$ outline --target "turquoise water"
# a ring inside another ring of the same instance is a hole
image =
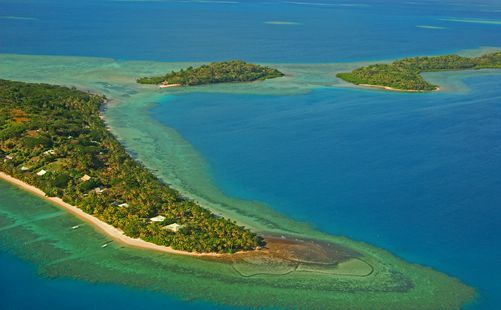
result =
[[[117,249],[106,252],[99,246],[108,239],[97,233],[85,223],[55,206],[5,182],[0,182],[0,204],[1,208],[0,213],[0,287],[2,291],[0,302],[0,309],[141,309],[146,306],[160,308],[178,308],[194,310],[225,309],[225,307],[194,301],[181,300],[177,297],[114,285],[102,284],[105,280],[95,283],[79,281],[60,275],[69,274],[76,277],[95,278],[94,273],[109,274],[109,268],[92,267],[86,266],[89,261],[103,266],[116,260]],[[132,266],[135,260],[141,260],[131,252],[126,257],[126,265]],[[125,268],[119,266],[120,262],[114,264],[115,270],[110,271],[117,277]],[[77,224],[82,227],[77,230],[71,230],[70,227]],[[140,281],[141,275],[135,274],[132,278]],[[145,266],[152,263],[143,260]],[[35,260],[36,264],[26,262]],[[149,289],[158,289],[156,285]],[[74,239],[68,242],[66,238]],[[26,250],[27,245],[31,250]]]
[[[116,286],[91,284],[80,281],[42,278],[36,274],[36,268],[13,256],[6,253],[0,253],[0,261],[2,265],[0,272],[0,286],[2,290],[2,297],[0,304],[1,309],[26,309],[43,308],[64,309],[142,309],[146,304],[150,307],[167,308],[175,307],[185,309],[201,310],[218,309],[222,308],[204,304],[183,302],[163,295]]]
[[[501,75],[472,78],[465,81],[472,90],[466,94],[448,93],[419,95],[357,90],[317,90],[302,96],[252,96],[217,94],[198,94],[186,95],[159,105],[150,112],[153,117],[175,128],[202,153],[209,163],[216,182],[226,193],[267,202],[275,208],[295,218],[314,224],[323,231],[369,242],[389,250],[411,261],[430,266],[455,276],[480,289],[482,304],[476,308],[492,309],[499,304],[499,278],[492,276],[492,271],[501,267],[501,252],[498,246],[501,216],[497,207],[501,202],[498,190],[501,183],[501,163],[499,159],[501,130],[499,100],[501,96],[496,86],[501,84]]]
[[[382,247],[410,261],[430,266],[454,276],[479,290],[480,298],[474,309],[491,309],[501,307],[500,280],[495,271],[501,267],[501,253],[498,245],[501,196],[497,193],[501,182],[501,163],[499,159],[501,76],[497,75],[471,77],[465,81],[470,90],[425,94],[397,94],[378,91],[335,88],[317,89],[302,95],[268,96],[197,93],[172,97],[156,106],[149,112],[152,117],[177,131],[201,153],[208,163],[216,185],[229,195],[263,202],[293,218],[305,221],[327,232],[344,235]],[[0,0],[0,53],[75,55],[171,61],[194,61],[240,58],[264,62],[317,63],[379,60],[419,54],[439,54],[488,46],[501,46],[501,3],[497,1],[430,1],[404,4],[399,1],[344,2],[326,1],[274,1],[270,2],[242,1],[217,2],[175,1],[29,1]],[[142,305],[153,306],[203,307],[173,300],[168,297],[116,286],[104,286],[69,280],[49,280],[38,276],[34,267],[4,252],[0,257],[0,286],[13,309],[28,308],[27,299],[18,298],[22,285],[27,284],[41,306],[66,309],[76,297],[83,299],[82,308],[104,308],[107,301],[114,301],[122,309]],[[127,305],[120,301],[121,294],[133,296]]]

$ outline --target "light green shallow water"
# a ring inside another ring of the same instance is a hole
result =
[[[68,85],[104,94],[112,100],[105,110],[105,118],[114,133],[136,158],[177,189],[218,213],[223,214],[260,232],[294,235],[328,241],[346,246],[359,252],[361,258],[375,269],[368,277],[349,273],[298,270],[286,275],[267,275],[244,277],[234,269],[254,274],[248,270],[231,264],[132,249],[113,244],[105,249],[99,247],[108,239],[86,225],[76,233],[68,229],[80,221],[42,201],[0,182],[0,241],[3,246],[39,266],[43,275],[54,277],[62,276],[92,281],[116,283],[173,294],[183,298],[209,300],[223,304],[268,307],[332,308],[437,309],[458,308],[464,301],[472,298],[474,293],[472,289],[445,275],[423,267],[406,263],[386,252],[366,244],[324,234],[303,223],[297,223],[261,204],[228,197],[215,187],[211,180],[208,167],[195,149],[173,130],[153,121],[146,112],[157,101],[168,93],[174,96],[184,92],[223,92],[290,95],[304,93],[319,87],[347,87],[335,78],[336,72],[356,67],[361,64],[278,65],[289,77],[257,83],[161,90],[156,87],[136,85],[134,79],[138,76],[161,73],[194,64],[179,63],[119,62],[110,59],[36,56],[0,55],[1,68],[0,78]],[[467,91],[461,81],[468,74],[490,74],[485,71],[468,73],[441,74],[430,75],[431,80],[439,80],[445,90]],[[23,208],[19,208],[19,201],[24,201]]]

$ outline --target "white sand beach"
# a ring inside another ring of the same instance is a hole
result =
[[[99,231],[102,232],[114,240],[127,246],[175,254],[191,256],[212,256],[210,257],[226,256],[230,254],[208,253],[199,253],[176,250],[170,247],[157,245],[137,238],[132,238],[127,236],[120,230],[106,223],[91,215],[86,213],[77,207],[64,202],[61,198],[55,197],[49,197],[41,190],[9,175],[3,172],[0,172],[0,179],[8,182],[12,184],[60,207],[84,221],[90,224]]]
[[[358,86],[381,89],[392,91],[403,92],[427,92],[429,91],[421,90],[409,90],[399,89],[387,86],[378,85],[364,84],[358,84]],[[440,87],[437,87],[434,91],[440,91]]]

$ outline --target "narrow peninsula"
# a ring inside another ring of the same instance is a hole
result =
[[[0,80],[0,171],[37,188],[50,197],[57,197],[123,232],[127,236],[180,251],[202,253],[230,253],[255,249],[264,243],[263,239],[245,228],[227,219],[215,215],[195,202],[181,196],[178,192],[162,182],[128,154],[125,149],[107,129],[100,115],[100,108],[106,98],[67,87]]]
[[[249,82],[270,79],[284,76],[283,73],[276,69],[264,66],[254,64],[250,64],[239,60],[231,60],[233,61],[215,62],[197,67],[189,67],[185,70],[173,71],[162,76],[144,77],[137,79],[137,82],[141,84],[154,84],[163,87],[190,86],[221,83],[240,82]]]
[[[338,73],[337,77],[347,82],[362,86],[374,87],[397,91],[424,92],[438,90],[439,86],[433,84],[425,80],[420,74],[424,72],[449,71],[460,70],[483,69],[490,68],[497,69],[501,69],[501,52],[496,52],[477,57],[468,58],[456,55],[452,55],[429,57],[415,57],[398,60],[390,64],[376,64],[358,68],[349,73]]]
[[[97,283],[112,283],[154,290],[192,300],[207,300],[219,304],[260,308],[346,309],[459,309],[476,296],[475,290],[454,278],[428,268],[408,263],[381,249],[345,238],[329,235],[264,208],[250,208],[256,204],[227,205],[240,210],[229,215],[255,230],[249,230],[227,219],[216,216],[194,201],[186,198],[156,177],[131,156],[107,128],[100,110],[106,98],[67,87],[0,80],[0,178],[58,205],[84,222],[19,193],[2,182],[0,240],[12,251],[40,267],[40,273],[52,277],[74,278]],[[89,70],[88,76],[78,84],[98,93],[102,92],[120,104],[107,106],[107,117],[112,109],[127,110],[127,114],[115,119],[130,127],[140,125],[146,119],[137,116],[145,107],[137,104],[147,94],[156,96],[157,92],[137,86],[138,94],[131,98],[124,91],[128,86],[129,68],[124,65],[112,69],[119,94],[106,88],[93,88],[94,83],[102,74],[102,70]],[[44,74],[57,73],[54,83],[66,83],[81,70],[81,59],[77,57],[63,74],[56,65],[60,58],[45,57],[26,62],[34,73],[44,69]],[[12,79],[33,76],[19,71],[22,62],[5,60],[7,76]],[[203,259],[173,255],[158,255],[132,248],[138,248],[194,256],[204,255]],[[89,65],[99,68],[110,63],[97,61]],[[19,203],[9,203],[13,196],[19,196]],[[30,56],[7,56],[22,59]],[[110,115],[110,125],[116,126]],[[94,228],[105,234],[94,233]],[[255,232],[264,236],[265,242]]]

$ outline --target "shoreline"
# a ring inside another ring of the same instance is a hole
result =
[[[184,86],[181,84],[161,84],[160,83],[159,88],[167,88],[180,87]]]
[[[206,260],[204,259],[198,259],[197,261],[201,262],[199,263],[201,264]],[[215,260],[224,259],[222,258],[217,257],[213,259]],[[225,256],[226,259],[231,258],[230,254],[229,256]],[[96,246],[99,246],[99,242],[95,242]],[[188,255],[192,256],[193,253],[188,253]],[[96,231],[98,230],[93,227],[93,230]],[[45,197],[41,197],[39,198],[46,199],[46,197]],[[170,256],[163,256],[162,254],[163,257],[167,258]],[[104,234],[99,231],[98,232],[102,235]],[[113,250],[115,250],[115,248],[113,245]],[[148,252],[143,252],[147,254]],[[153,253],[154,252],[149,252],[149,253]],[[377,256],[378,258],[379,261],[379,256]],[[66,211],[64,212],[68,212],[70,211]],[[383,248],[379,248],[377,249],[381,249]],[[190,259],[192,258],[188,258],[186,259]],[[284,280],[280,280],[278,281],[282,281]],[[204,292],[205,294],[208,292]],[[57,207],[60,209],[62,208]],[[163,249],[162,252],[164,252]],[[113,251],[116,252],[118,251]],[[255,251],[258,252],[260,251]],[[20,246],[22,246],[21,244]],[[382,249],[381,251],[383,251]],[[378,251],[377,253],[379,253]],[[374,261],[376,261],[375,259]]]
[[[171,254],[195,257],[202,257],[208,259],[216,259],[221,262],[233,262],[248,257],[265,257],[278,259],[299,264],[314,265],[324,265],[329,263],[322,262],[322,257],[318,262],[308,256],[301,258],[301,254],[295,252],[294,249],[298,247],[303,247],[302,253],[309,253],[312,251],[319,251],[319,246],[328,251],[329,247],[323,248],[321,241],[316,241],[313,239],[307,239],[287,238],[282,235],[278,236],[268,236],[267,247],[260,250],[244,251],[240,251],[233,253],[205,253],[191,252],[176,250],[170,247],[158,245],[138,238],[134,238],[127,236],[120,230],[83,211],[77,207],[64,202],[60,197],[49,197],[40,189],[1,171],[0,172],[0,180],[4,181],[22,190],[30,193],[60,208],[81,220],[89,224],[97,231],[119,243],[130,247],[145,250],[149,250]],[[319,257],[325,256],[324,252],[320,251]],[[344,251],[342,246],[339,251]],[[347,261],[355,257],[349,257]],[[365,262],[373,269],[373,266]]]
[[[64,202],[60,197],[49,197],[40,189],[1,171],[0,172],[0,179],[34,195],[63,209],[69,213],[90,224],[97,230],[103,233],[118,242],[131,247],[150,250],[172,254],[197,257],[226,257],[232,254],[223,253],[205,253],[191,252],[176,250],[170,247],[163,246],[148,242],[138,238],[127,237],[122,231],[110,225],[91,215],[86,213],[79,208]],[[236,252],[235,254],[244,252]]]
[[[441,88],[437,86],[434,90],[411,90],[399,89],[387,86],[380,85],[364,84],[356,84],[354,85],[370,88],[382,89],[390,91],[401,92],[421,93],[428,92],[440,91],[442,89]]]

